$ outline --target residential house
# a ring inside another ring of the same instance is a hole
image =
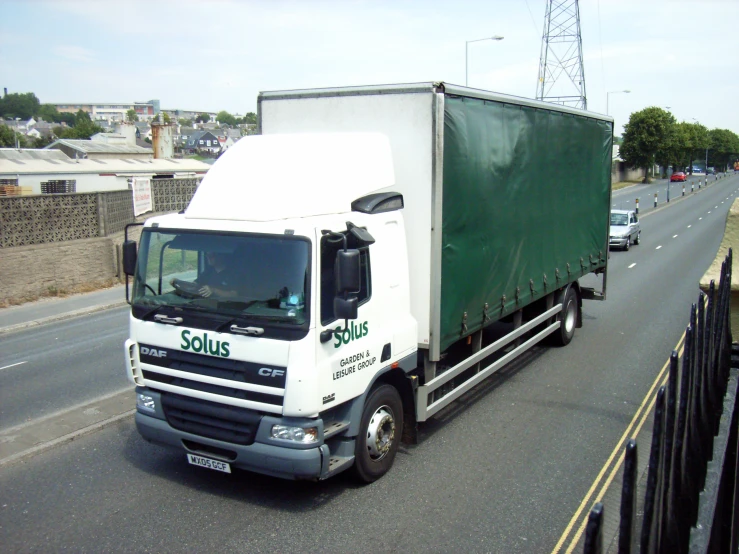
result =
[[[221,147],[217,136],[212,132],[208,130],[201,130],[189,135],[186,143],[183,149],[189,153],[198,153],[203,155],[216,156],[220,153]]]

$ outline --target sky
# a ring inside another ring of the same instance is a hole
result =
[[[255,111],[259,91],[440,81],[481,89],[530,98],[535,97],[547,0],[234,0],[230,1],[186,0],[106,0],[84,1],[0,0],[0,87],[12,92],[34,92],[42,103],[129,102],[159,99],[162,108],[242,114]],[[614,116],[616,134],[620,134],[631,113],[653,105],[668,109],[678,121],[699,122],[709,128],[739,129],[739,0],[583,0],[579,1],[585,84],[589,110]],[[467,42],[493,36],[504,36],[502,41]]]

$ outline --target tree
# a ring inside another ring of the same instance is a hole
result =
[[[135,109],[132,108],[126,111],[126,121],[132,123],[138,121],[139,119]]]
[[[33,115],[37,114],[40,106],[40,102],[33,92],[23,93],[24,94],[12,93],[6,95],[0,99],[0,118],[20,118],[23,120],[29,120]]]
[[[169,115],[165,112],[161,112],[163,121],[166,124],[170,124],[172,121]]]
[[[217,114],[216,118],[219,123],[228,125],[233,126],[237,125],[238,121],[236,117],[225,111],[222,111]]]
[[[709,159],[715,168],[724,169],[739,157],[739,136],[731,131],[724,129],[713,129],[708,131],[709,143]]]
[[[89,139],[92,135],[104,131],[101,127],[93,123],[89,114],[80,109],[75,116],[74,127],[54,127],[54,133],[58,138],[77,139]]]
[[[666,145],[671,143],[673,139],[672,135],[674,131],[675,119],[670,113],[659,107],[650,107],[631,114],[629,121],[624,127],[623,141],[619,151],[621,157],[631,168],[644,168],[645,172],[644,182],[649,183],[648,168],[655,163],[658,154],[665,156]]]
[[[20,148],[24,148],[27,144],[26,137],[11,127],[0,123],[0,147],[15,148],[17,144]]]
[[[685,123],[684,127],[686,135],[686,151],[688,159],[688,166],[692,172],[693,160],[696,159],[704,160],[706,150],[709,146],[708,129],[699,123]]]
[[[257,122],[256,114],[253,112],[249,112],[244,116],[243,120],[243,124],[256,124]]]
[[[190,127],[193,125],[193,121],[191,119],[181,118],[178,121],[179,124],[183,126]]]
[[[206,123],[210,121],[210,116],[206,113],[200,113],[195,120],[195,122],[200,123]]]

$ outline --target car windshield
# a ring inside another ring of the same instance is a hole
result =
[[[610,220],[610,226],[624,226],[628,225],[628,215],[624,213],[611,213]]]
[[[145,229],[142,235],[133,287],[132,305],[156,308],[163,306],[222,314],[233,317],[268,320],[298,325],[304,324],[308,317],[308,306],[305,300],[310,270],[310,241],[298,237],[233,234]]]

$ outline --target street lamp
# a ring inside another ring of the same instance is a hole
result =
[[[466,40],[465,61],[465,86],[469,85],[468,84],[468,47],[469,43],[477,42],[481,41],[490,40],[499,41],[505,38],[501,36],[492,36],[494,37],[489,37],[467,41]]]
[[[619,91],[613,91],[607,92],[607,106],[606,115],[609,115],[609,95],[613,93],[629,93],[632,91],[628,90],[621,90]]]
[[[16,150],[20,150],[19,144],[18,131],[20,118],[16,116],[15,120],[16,124],[15,138],[16,146]]]

